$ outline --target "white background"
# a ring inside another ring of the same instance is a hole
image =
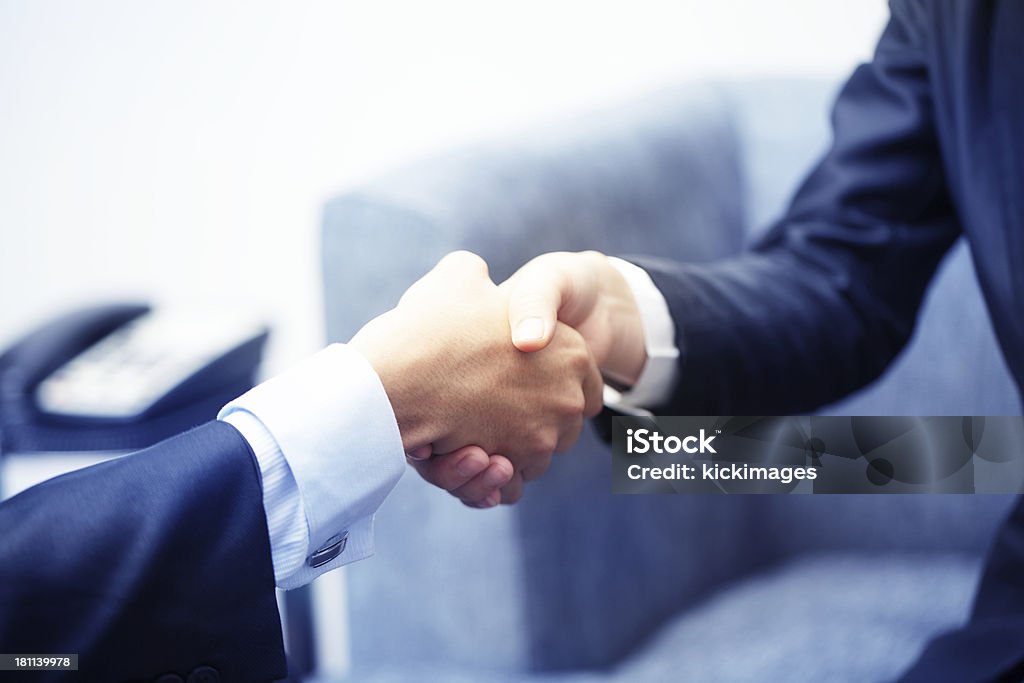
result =
[[[715,0],[688,0],[471,2],[467,0],[343,2],[175,2],[0,0],[0,346],[54,312],[104,298],[235,304],[262,311],[276,330],[269,366],[272,371],[316,348],[322,340],[318,222],[322,201],[360,179],[414,156],[562,111],[671,82],[725,76],[843,73],[868,56],[887,16],[884,0]]]

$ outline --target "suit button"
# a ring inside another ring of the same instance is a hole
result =
[[[221,679],[218,671],[212,667],[202,666],[193,670],[188,676],[187,683],[220,683]]]
[[[339,556],[345,550],[349,533],[346,531],[329,538],[322,547],[310,555],[307,560],[310,567],[317,568],[331,561]]]
[[[156,679],[154,683],[186,683],[184,679],[176,674],[165,674]]]

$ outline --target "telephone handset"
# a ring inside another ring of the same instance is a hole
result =
[[[193,310],[152,309],[146,305],[120,304],[85,309],[56,318],[23,338],[0,356],[0,453],[136,450],[215,417],[219,407],[253,385],[268,334],[265,326],[230,310],[211,313]]]
[[[133,319],[83,350],[41,381],[34,394],[41,413],[66,420],[135,421],[204,393],[204,387],[228,379],[225,375],[251,373],[252,368],[243,361],[241,368],[232,369],[230,360],[254,344],[261,344],[267,333],[265,327],[246,317],[193,311],[152,310]]]

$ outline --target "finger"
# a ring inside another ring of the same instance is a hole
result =
[[[570,293],[572,283],[566,272],[549,258],[544,265],[535,262],[526,266],[518,273],[509,289],[508,315],[513,344],[521,351],[530,352],[539,350],[547,346],[553,337],[559,310]]]
[[[569,423],[559,436],[555,449],[555,453],[563,453],[573,446],[578,439],[582,431],[584,423],[583,415],[579,415]],[[524,479],[532,480],[544,472],[539,473],[535,476],[528,476],[524,467]],[[530,474],[533,474],[531,470]]]
[[[432,456],[432,445],[426,444],[406,452],[407,457],[413,460],[419,461],[426,460]]]
[[[524,485],[523,478],[520,473],[516,473],[510,481],[500,490],[501,496],[500,502],[503,504],[514,504],[522,497]]]
[[[465,505],[472,508],[479,509],[486,509],[494,507],[500,503],[502,499],[500,490],[495,490],[488,496],[484,500],[474,503],[467,502],[463,501]]]
[[[467,504],[483,503],[511,481],[514,474],[514,467],[508,459],[500,455],[492,455],[488,466],[483,472],[477,475],[451,493]]]
[[[489,464],[489,459],[485,451],[476,446],[468,446],[447,454],[436,455],[428,460],[409,462],[426,481],[447,491],[451,491],[461,486],[485,470]]]
[[[583,413],[585,417],[590,418],[595,416],[600,413],[603,408],[604,402],[604,386],[603,379],[595,360],[591,357],[587,373],[583,381],[582,388],[584,396],[584,409]]]

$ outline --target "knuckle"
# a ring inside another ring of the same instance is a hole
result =
[[[440,260],[439,265],[450,266],[461,269],[474,270],[487,274],[488,270],[487,264],[482,257],[472,252],[465,250],[457,250],[447,254]]]
[[[584,387],[590,373],[590,365],[589,361],[585,359],[581,360],[575,355],[568,370],[566,381],[572,391],[574,396],[578,395],[582,396]]]
[[[582,415],[586,407],[586,398],[581,388],[578,383],[572,383],[563,393],[563,397],[559,402],[555,410],[560,422],[571,420],[578,418]]]
[[[542,458],[550,456],[554,451],[557,445],[558,437],[554,430],[546,429],[536,435],[534,438],[531,450],[535,453],[535,458]]]
[[[586,409],[586,398],[582,391],[583,390],[577,390],[572,401],[571,400],[569,411],[573,417],[581,417],[584,413]]]

